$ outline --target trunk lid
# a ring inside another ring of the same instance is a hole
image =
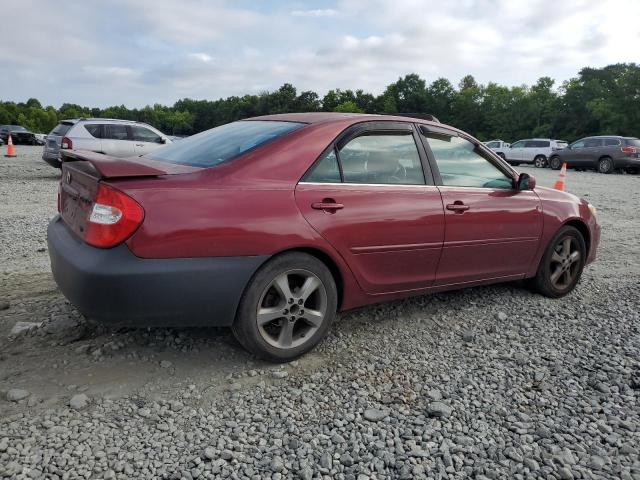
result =
[[[96,199],[99,183],[105,179],[119,179],[149,177],[154,177],[199,171],[201,168],[152,161],[139,158],[122,159],[87,151],[71,151],[61,150],[63,158],[59,194],[59,210],[62,218],[72,231],[83,239],[87,222]]]

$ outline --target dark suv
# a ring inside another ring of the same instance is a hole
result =
[[[565,161],[568,167],[579,169],[594,169],[599,172],[607,174],[619,169],[625,170],[629,173],[637,173],[640,169],[640,140],[633,137],[611,136],[594,136],[581,139],[573,143],[567,148],[553,154],[549,162],[552,169],[559,170]]]

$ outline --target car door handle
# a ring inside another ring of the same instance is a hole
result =
[[[319,210],[332,211],[339,210],[344,208],[344,204],[337,203],[331,199],[325,199],[321,202],[315,202],[310,206],[314,209]]]
[[[139,147],[142,147],[146,145],[142,143],[141,143],[136,143],[135,145]]]
[[[446,206],[447,210],[448,210],[461,213],[470,209],[470,206],[466,205],[459,201],[457,201],[452,204],[447,204]]]

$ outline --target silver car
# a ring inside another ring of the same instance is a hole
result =
[[[537,138],[532,139],[526,139],[517,141],[511,144],[510,147],[504,150],[505,159],[512,165],[516,166],[522,163],[527,164],[532,164],[539,168],[544,168],[548,166],[548,161],[552,154],[567,147],[568,143],[563,140]]]
[[[43,151],[43,160],[52,166],[60,168],[61,164],[60,155],[60,150],[89,150],[117,157],[129,157],[143,155],[172,142],[169,137],[153,127],[143,123],[124,120],[97,118],[82,118],[61,121],[47,136]]]

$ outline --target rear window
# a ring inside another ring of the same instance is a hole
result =
[[[103,130],[102,125],[98,124],[87,124],[83,126],[85,127],[85,129],[95,138],[102,138],[103,136]]]
[[[155,160],[178,164],[200,167],[211,167],[236,157],[268,142],[292,132],[306,125],[305,123],[274,121],[257,121],[239,121],[217,127],[168,145],[147,155],[147,157]]]
[[[630,139],[626,139],[626,141],[627,145],[631,146],[640,147],[640,139],[637,139],[634,138]]]
[[[72,123],[60,122],[50,133],[50,135],[64,136],[73,125]]]

